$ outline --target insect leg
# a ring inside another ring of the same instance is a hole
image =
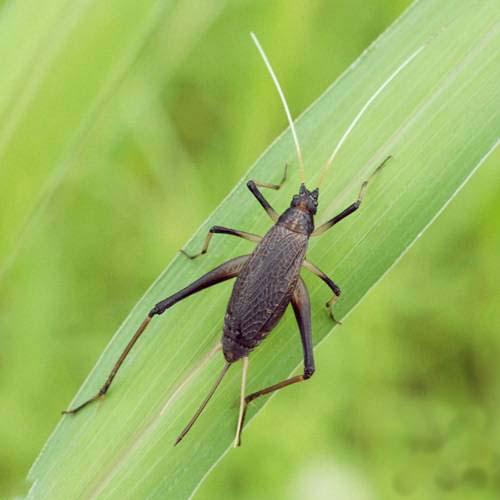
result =
[[[107,379],[96,395],[86,401],[75,408],[63,411],[62,414],[74,414],[92,402],[103,397],[107,392],[125,359],[134,345],[145,330],[153,316],[162,314],[167,309],[187,297],[204,289],[237,276],[249,256],[242,256],[229,260],[198,279],[183,289],[156,304],[141,324],[125,348],[112,369]]]
[[[311,311],[309,295],[307,289],[303,280],[300,277],[298,282],[291,301],[300,332],[304,356],[304,371],[302,375],[295,376],[263,389],[246,396],[241,418],[241,428],[245,419],[248,406],[250,402],[262,396],[296,383],[309,379],[315,373],[315,368],[313,350],[311,322]],[[241,433],[237,446],[241,445]]]
[[[326,304],[327,308],[330,316],[333,321],[338,324],[342,324],[337,320],[336,320],[333,314],[333,306],[336,302],[341,293],[339,286],[334,283],[329,277],[314,264],[307,260],[303,260],[303,267],[307,269],[318,277],[333,291],[333,295],[330,300]]]
[[[240,405],[240,409],[235,439],[234,446],[235,447],[239,446],[241,442],[241,435],[246,406],[245,399],[246,382],[248,369],[248,355],[242,358],[243,367],[242,368],[242,380],[241,384]]]
[[[288,165],[285,165],[284,173],[282,179],[279,184],[266,183],[252,180],[248,181],[247,186],[249,189],[269,215],[273,221],[277,220],[279,216],[269,203],[267,201],[258,188],[259,187],[263,187],[276,190],[279,190],[286,180],[287,176]],[[193,259],[206,253],[207,251],[213,234],[227,234],[236,236],[255,242],[259,242],[262,238],[255,234],[219,226],[213,226],[209,231],[207,235],[201,251],[196,254],[189,254],[185,251],[181,249],[181,252],[188,258]]]
[[[314,264],[306,259],[303,262],[303,267],[307,269],[318,277],[327,284],[327,285],[333,292],[337,297],[340,296],[341,292],[339,286],[334,283],[329,277]]]
[[[257,187],[262,187],[277,190],[279,190],[285,181],[286,182],[288,165],[285,165],[284,174],[282,179],[279,184],[274,184],[251,180],[246,183],[248,188],[256,198],[258,201],[274,222],[278,220],[279,215],[273,208],[265,198],[261,192]]]
[[[304,363],[304,371],[302,376],[302,380],[307,380],[314,374],[315,370],[312,337],[311,312],[310,300],[308,291],[304,281],[299,277],[291,302],[299,329],[303,349]]]
[[[393,156],[388,156],[375,170],[366,181],[363,182],[359,192],[357,200],[337,215],[328,221],[317,228],[310,236],[318,236],[322,234],[335,225],[347,217],[357,210],[360,206],[363,200],[366,193],[367,188],[371,180],[385,165]]]
[[[271,189],[275,190],[279,190],[283,185],[286,182],[288,170],[288,164],[285,164],[283,175],[281,180],[278,184],[270,183],[254,180],[253,182],[259,187]]]
[[[213,234],[226,234],[235,236],[255,242],[259,242],[262,238],[261,236],[255,234],[224,227],[220,226],[214,226],[209,229],[201,251],[195,254],[188,254],[185,250],[181,249],[181,253],[190,259],[194,259],[206,253],[207,253],[210,242]]]

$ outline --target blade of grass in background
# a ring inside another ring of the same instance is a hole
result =
[[[476,5],[426,1],[418,3],[376,42],[360,60],[302,116],[297,126],[306,161],[308,184],[313,187],[315,176],[344,130],[372,93],[408,55],[425,42],[425,50],[376,101],[344,147],[321,190],[319,219],[325,219],[342,209],[353,200],[362,181],[384,157],[391,153],[395,158],[375,181],[360,212],[331,233],[311,242],[309,257],[342,285],[344,295],[336,310],[339,318],[344,318],[431,221],[497,143],[500,127],[500,55],[499,8],[494,0]],[[209,387],[221,363],[220,357],[210,362],[183,391],[176,392],[186,375],[218,339],[229,290],[228,283],[189,299],[155,321],[128,360],[106,400],[73,417],[65,418],[55,431],[30,473],[32,497],[59,498],[83,497],[108,498],[139,497],[188,498],[232,442],[237,412],[239,371],[235,366],[206,413],[183,443],[174,450],[172,442]],[[127,318],[74,401],[82,401],[99,387],[117,356],[151,305],[226,258],[250,251],[247,242],[222,238],[215,239],[208,255],[193,262],[178,257],[159,278]],[[289,314],[266,342],[250,359],[249,392],[286,377],[301,361],[300,345],[293,319]],[[215,223],[262,233],[269,223],[241,182],[188,244],[190,249],[198,248],[208,227]],[[296,166],[289,134],[282,136],[258,161],[247,177],[277,181],[286,162]],[[318,282],[310,279],[315,342],[319,341],[333,329],[323,309],[326,292]],[[282,192],[268,194],[276,209],[283,209],[298,186],[296,169]],[[251,418],[264,402],[258,403],[250,411]]]
[[[24,235],[35,222],[42,208],[66,172],[85,134],[134,61],[169,5],[168,1],[150,0],[143,2],[99,2],[84,0],[69,2],[60,0],[52,2],[39,12],[39,4],[31,1],[7,4],[1,16],[0,57],[2,64],[2,77],[0,85],[0,198],[9,200],[9,210],[0,212],[0,280],[12,264],[23,241]],[[22,183],[18,182],[19,169],[27,173]],[[12,220],[22,221],[21,227],[11,224]]]

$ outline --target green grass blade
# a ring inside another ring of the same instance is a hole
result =
[[[42,15],[38,15],[39,2],[28,1],[15,6],[10,4],[5,7],[0,20],[0,57],[3,77],[0,83],[0,198],[8,200],[9,210],[0,212],[0,280],[9,269],[41,210],[66,173],[86,134],[105,104],[135,61],[140,51],[161,19],[170,2],[148,0],[140,4],[132,1],[97,2],[92,0],[80,0],[73,2],[57,0],[44,7]],[[120,11],[120,22],[115,22],[116,11]],[[19,171],[28,173],[19,182]],[[22,221],[20,225],[12,224],[13,220]]]
[[[426,228],[497,144],[500,131],[500,9],[496,0],[477,3],[417,1],[298,121],[297,127],[304,154],[308,184],[313,187],[321,167],[358,111],[396,67],[424,43],[426,48],[377,99],[346,142],[321,188],[319,222],[337,213],[354,200],[361,183],[389,153],[395,157],[374,181],[361,210],[328,234],[311,241],[309,258],[335,279],[344,290],[335,312],[343,319]],[[121,370],[106,400],[91,406],[75,417],[64,417],[31,470],[31,498],[188,498],[231,445],[236,424],[240,371],[236,365],[197,424],[178,448],[171,445],[207,392],[222,364],[220,355],[204,365],[186,385],[186,377],[218,340],[231,284],[225,284],[188,299],[154,321]],[[141,299],[120,328],[75,399],[77,404],[95,393],[107,375],[113,363],[153,303],[175,291],[225,259],[251,251],[250,243],[226,237],[216,237],[207,256],[194,262],[178,256]],[[272,145],[194,236],[187,248],[197,251],[210,225],[220,224],[262,234],[270,223],[243,184],[249,178],[278,182],[284,163],[291,163],[292,174],[283,191],[268,194],[271,204],[282,211],[299,184],[291,136],[287,132]],[[251,356],[248,388],[250,392],[285,378],[301,363],[301,350],[293,315],[288,313],[269,339]],[[313,306],[314,339],[317,344],[333,330],[323,306],[330,294],[322,284],[306,275]],[[253,418],[265,401],[259,401],[249,412]]]

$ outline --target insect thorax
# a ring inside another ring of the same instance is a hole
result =
[[[309,212],[300,208],[290,207],[280,215],[277,224],[285,227],[291,231],[309,236],[314,230],[314,222],[313,215]]]

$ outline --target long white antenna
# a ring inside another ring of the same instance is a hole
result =
[[[300,170],[300,174],[302,183],[305,183],[304,168],[304,164],[302,155],[293,120],[286,101],[285,97],[281,88],[279,82],[267,57],[255,34],[252,31],[250,34],[252,39],[261,55],[267,68],[276,87],[282,102],[289,123],[296,149]]]
[[[400,72],[426,47],[422,46],[411,54],[385,81],[369,99],[356,116],[343,135],[323,168],[318,184],[318,186],[321,184],[328,169],[331,165],[338,152],[345,141],[368,108],[379,95]]]

